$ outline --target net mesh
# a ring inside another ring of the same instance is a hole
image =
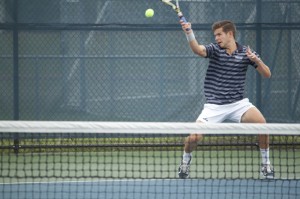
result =
[[[300,124],[268,124],[264,125],[256,124],[233,124],[209,125],[186,123],[119,123],[83,122],[15,122],[1,121],[0,146],[1,153],[0,160],[0,198],[166,198],[227,198],[231,197],[248,198],[298,198],[300,194]],[[190,179],[178,179],[178,169],[183,153],[184,141],[189,132],[201,132],[205,134],[194,153],[190,167]],[[261,164],[261,157],[256,133],[270,133],[270,160],[275,172],[275,179],[269,180],[262,178],[260,174]],[[239,133],[230,131],[230,129],[238,129]],[[222,133],[214,134],[217,128]],[[173,131],[176,127],[180,131]],[[154,130],[150,133],[150,127]]]

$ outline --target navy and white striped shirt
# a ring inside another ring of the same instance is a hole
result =
[[[230,55],[226,53],[226,49],[221,48],[218,44],[212,43],[211,44],[205,45],[207,54],[207,58],[209,58],[209,65],[207,70],[205,79],[204,84],[204,91],[206,99],[206,103],[222,105],[236,102],[243,99],[244,97],[246,74],[248,66],[251,65],[256,68],[258,66],[248,58],[246,54],[247,47],[237,44],[237,50]],[[258,57],[260,56],[257,53],[253,51]]]

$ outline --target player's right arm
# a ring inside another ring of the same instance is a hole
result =
[[[182,27],[182,28],[186,35],[189,43],[190,47],[194,53],[202,57],[206,57],[207,55],[206,49],[204,45],[199,44],[195,38],[193,31],[191,28],[191,24],[190,23],[186,23],[181,20],[180,19],[180,23]]]

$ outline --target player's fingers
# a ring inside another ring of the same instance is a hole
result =
[[[185,29],[191,29],[191,23],[187,22],[189,23],[185,23],[184,26]]]
[[[191,23],[187,22],[185,22],[182,20],[180,20],[180,23],[184,32],[186,33],[190,33],[191,31]]]
[[[251,50],[249,46],[248,46],[246,50],[247,55],[248,54],[251,54]]]
[[[179,20],[179,22],[181,25],[186,24],[192,25],[191,24],[190,22],[186,22],[182,20]]]
[[[252,54],[248,56],[251,60],[255,60],[256,59],[256,55],[254,54]]]
[[[183,29],[186,29],[188,25],[186,24],[188,23],[182,23],[181,25]]]
[[[246,52],[247,57],[251,60],[253,60],[253,56],[252,53]]]
[[[252,53],[248,53],[248,57],[252,58],[253,56],[253,54]]]
[[[181,25],[186,24],[188,24],[182,20],[179,21],[179,22]]]

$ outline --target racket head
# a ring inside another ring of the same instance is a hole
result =
[[[176,0],[176,6],[178,10],[179,8],[179,0]]]
[[[172,4],[172,0],[160,0],[167,5],[171,6],[174,11],[178,13],[177,11],[177,7],[173,2]]]
[[[174,5],[173,1],[172,3],[172,0],[160,0],[167,5],[171,6],[172,8],[177,14],[181,20],[183,20],[186,24],[187,22],[187,21],[180,10],[179,4],[179,0],[176,0]]]

